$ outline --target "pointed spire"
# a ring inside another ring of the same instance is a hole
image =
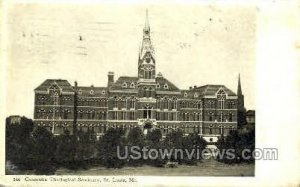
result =
[[[240,74],[239,72],[238,80],[238,84],[237,93],[238,95],[242,95],[241,81],[240,78]]]
[[[150,28],[148,16],[148,9],[146,9],[146,14],[145,25],[144,30],[150,30]]]
[[[143,37],[140,53],[140,58],[144,57],[144,56],[146,52],[150,52],[153,56],[154,52],[153,47],[151,43],[150,34],[150,27],[148,17],[148,9],[146,9],[146,14],[145,25],[143,31]]]

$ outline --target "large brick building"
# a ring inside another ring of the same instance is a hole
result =
[[[243,96],[241,90],[240,79],[238,86],[238,95],[223,85],[213,85],[195,86],[188,89],[180,89],[177,87],[160,73],[156,74],[156,61],[153,48],[150,37],[150,28],[147,17],[143,32],[143,38],[138,60],[138,72],[136,77],[122,76],[115,81],[113,72],[108,72],[108,83],[106,87],[82,86],[78,86],[76,81],[73,87],[67,80],[56,79],[58,80],[47,79],[35,89],[34,121],[35,125],[44,126],[55,134],[60,134],[67,130],[71,132],[92,130],[99,136],[111,127],[119,127],[123,128],[127,131],[134,127],[140,127],[145,133],[154,128],[159,128],[164,136],[172,130],[180,128],[186,134],[193,133],[197,133],[210,141],[216,141],[218,136],[222,135],[227,135],[229,131],[237,128],[238,118],[238,111],[244,109],[244,105]]]

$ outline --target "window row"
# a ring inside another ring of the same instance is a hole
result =
[[[220,127],[204,127],[203,130],[202,134],[208,134],[215,135],[219,135],[223,134],[224,135],[228,135],[231,130],[235,130],[234,129],[233,127],[226,128]]]
[[[107,118],[107,113],[105,112],[97,112],[94,111],[90,112],[82,113],[84,112],[78,112],[77,117],[79,119],[89,119],[98,120],[96,119],[101,120],[106,120]]]
[[[175,112],[156,112],[156,120],[161,121],[177,121],[177,113]]]
[[[200,121],[202,120],[202,116],[201,113],[192,113],[187,112],[179,114],[182,116],[180,116],[182,120],[183,121]]]
[[[107,107],[107,101],[105,100],[83,100],[79,99],[78,102],[78,106],[90,106],[103,107]]]
[[[157,109],[168,109],[172,110],[173,109],[177,109],[177,100],[173,99],[174,100],[163,99],[161,100],[157,100],[157,101],[156,105]]]
[[[179,101],[180,108],[194,108],[201,109],[202,107],[202,102],[200,101],[201,102],[191,101],[181,101],[180,103]]]
[[[113,111],[109,112],[111,113],[111,119],[114,120],[134,120],[136,119],[136,115],[134,111]]]
[[[48,120],[55,119],[73,119],[73,113],[69,112],[42,112],[37,111],[36,114],[35,119],[50,119]]]
[[[57,93],[55,94],[50,95],[50,97],[46,96],[37,96],[36,101],[35,99],[35,104],[38,105],[73,105],[74,103],[72,98],[67,96],[59,96]]]
[[[154,98],[155,96],[155,90],[151,87],[146,87],[142,88],[142,89],[140,93],[140,97],[144,97],[149,98],[150,97]]]
[[[212,101],[208,101],[205,106],[207,108],[211,108],[226,109],[234,109],[236,106],[234,101],[225,101],[225,99],[221,98],[216,101],[218,102]]]
[[[235,116],[231,113],[227,114],[223,114],[222,112],[219,114],[209,113],[208,116],[208,121],[214,121],[216,120],[220,122],[224,122],[227,121],[232,122],[234,117]]]
[[[113,108],[135,108],[136,104],[136,103],[135,99],[130,99],[128,100],[113,100]]]

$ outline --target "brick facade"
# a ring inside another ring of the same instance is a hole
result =
[[[35,125],[45,126],[55,134],[60,134],[67,130],[72,133],[76,130],[88,131],[88,129],[97,133],[100,137],[109,127],[119,127],[123,128],[127,131],[131,128],[138,126],[146,133],[153,128],[160,128],[163,136],[175,129],[181,129],[185,134],[196,133],[212,141],[222,134],[226,136],[229,131],[237,128],[238,106],[238,95],[223,85],[208,85],[191,87],[186,90],[181,90],[168,80],[160,73],[155,76],[156,68],[156,64],[154,52],[150,38],[150,27],[147,19],[143,32],[143,39],[138,61],[138,77],[120,77],[114,82],[114,72],[108,72],[108,83],[106,87],[96,87],[92,86],[86,87],[78,86],[76,81],[73,87],[67,80],[53,79],[49,79],[43,82],[35,91],[34,121]]]

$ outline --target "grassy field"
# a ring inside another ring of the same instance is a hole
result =
[[[56,175],[80,175],[87,176],[110,175],[126,175],[147,176],[151,175],[158,176],[254,176],[254,164],[241,164],[229,165],[218,162],[214,160],[205,160],[196,166],[179,165],[177,168],[160,168],[148,166],[138,167],[126,167],[119,169],[109,169],[102,167],[97,167],[91,168],[87,170],[79,170],[75,171],[62,168],[56,171]]]
[[[254,176],[255,170],[255,164],[238,164],[230,165],[218,162],[214,160],[204,160],[196,166],[179,165],[175,168],[160,168],[148,166],[136,167],[126,167],[119,169],[108,169],[104,167],[93,167],[86,170],[82,169],[78,170],[70,170],[65,168],[61,168],[56,171],[55,175],[79,175],[83,176],[118,175],[141,176],[151,176],[149,175],[156,176]],[[28,170],[24,171],[20,170],[14,170],[12,171],[6,171],[6,174],[11,175],[34,175],[34,170]]]

